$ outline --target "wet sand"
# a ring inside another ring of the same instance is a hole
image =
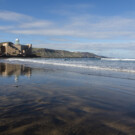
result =
[[[0,86],[0,135],[135,135],[135,87],[134,80],[107,77],[90,75],[85,75],[77,73],[71,72],[67,72],[44,69],[33,68],[27,67],[20,65],[13,65],[9,65],[1,67]],[[10,67],[10,70],[7,70],[7,67]]]

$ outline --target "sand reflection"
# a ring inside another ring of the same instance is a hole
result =
[[[113,85],[106,86],[106,83],[99,85],[97,81],[93,85],[86,83],[83,79],[74,82],[70,79],[74,77],[76,81],[79,78],[72,75],[71,73],[68,79],[64,74],[64,80],[60,74],[62,72],[53,72],[52,77],[48,71],[42,72],[42,79],[50,81],[46,83],[41,83],[37,84],[32,82],[33,83],[22,84],[18,87],[14,87],[14,85],[4,85],[0,86],[0,135],[128,135],[135,135],[135,109],[134,104],[135,100],[132,86],[132,91],[130,91],[129,86],[124,86],[125,90],[123,89],[123,85],[120,87],[117,83],[110,81]],[[31,68],[27,68],[21,65],[15,65],[1,64],[0,68],[2,76],[19,75],[17,76],[31,74]],[[41,76],[38,76],[38,69],[36,69],[36,79],[40,81]],[[126,93],[127,89],[133,94]],[[67,84],[71,84],[72,82],[72,86],[68,86]],[[106,82],[108,79],[102,82]],[[49,80],[49,75],[51,76]],[[96,80],[100,78],[95,78]],[[124,81],[126,80],[122,80],[124,84]],[[94,79],[93,77],[91,81]]]
[[[33,70],[29,67],[25,67],[24,65],[11,64],[7,63],[0,63],[0,75],[6,77],[10,76],[14,76],[14,80],[17,81],[18,81],[19,77],[19,76],[24,75],[28,77],[31,77],[32,71]]]

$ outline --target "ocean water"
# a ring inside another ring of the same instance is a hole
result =
[[[48,58],[29,58],[11,58],[7,59],[0,59],[0,62],[3,63],[16,64],[20,64],[31,67],[46,69],[61,70],[63,70],[73,72],[77,72],[83,74],[100,76],[113,77],[127,79],[135,79],[135,59],[130,59],[104,58],[100,59],[90,58]]]

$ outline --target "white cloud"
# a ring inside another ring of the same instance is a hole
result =
[[[14,12],[8,11],[0,11],[0,19],[8,22],[15,22],[16,24],[15,23],[16,28],[38,28],[38,27],[40,28],[50,26],[53,24],[52,22],[47,20],[43,20],[37,19],[31,16],[26,15]]]
[[[49,21],[37,21],[37,20],[33,22],[24,23],[19,26],[21,28],[41,28],[51,26],[53,23]]]
[[[4,31],[9,30],[15,28],[12,26],[0,26],[0,30]]]
[[[37,30],[33,29],[30,29],[26,30],[28,29],[22,30],[10,30],[9,32],[17,34],[25,34],[30,35],[28,34],[34,35],[38,35],[53,36],[64,36],[62,35],[67,36],[81,36],[82,35],[83,37],[83,33],[80,33],[76,34],[78,33],[74,30],[59,29],[51,29],[53,28],[49,29],[48,28],[46,29],[37,29],[39,30],[35,29]]]
[[[18,34],[44,35],[49,36],[65,36],[80,37],[94,39],[108,39],[123,38],[130,39],[135,37],[135,19],[128,18],[124,18],[119,16],[109,17],[96,16],[88,15],[81,16],[81,15],[69,17],[66,22],[66,23],[61,24],[61,22],[52,21],[48,20],[42,20],[34,18],[30,16],[25,15],[13,12],[5,11],[1,12],[0,13],[0,19],[2,19],[8,21],[16,21],[15,28],[11,29],[13,30],[9,29],[8,32]],[[3,26],[0,26],[1,30]],[[6,28],[11,27],[10,25]]]
[[[56,41],[61,42],[73,42],[74,40],[62,38],[51,38],[48,40],[53,41],[55,41],[58,42]]]
[[[0,11],[0,18],[1,20],[12,21],[17,21],[18,22],[26,20],[27,21],[31,21],[32,19],[32,17],[22,14],[14,12],[8,11]]]
[[[88,4],[83,3],[79,4],[75,4],[69,5],[65,5],[64,8],[68,8],[68,10],[71,9],[89,9],[95,7],[93,4]]]

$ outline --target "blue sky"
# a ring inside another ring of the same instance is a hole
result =
[[[93,52],[97,54],[102,55],[113,57],[130,58],[135,58],[135,7],[134,9],[135,1],[133,0],[21,0],[0,0],[0,42],[6,41],[10,41],[14,42],[15,38],[19,38],[22,44],[32,43],[33,47],[37,47],[67,50],[72,51],[82,51]]]

